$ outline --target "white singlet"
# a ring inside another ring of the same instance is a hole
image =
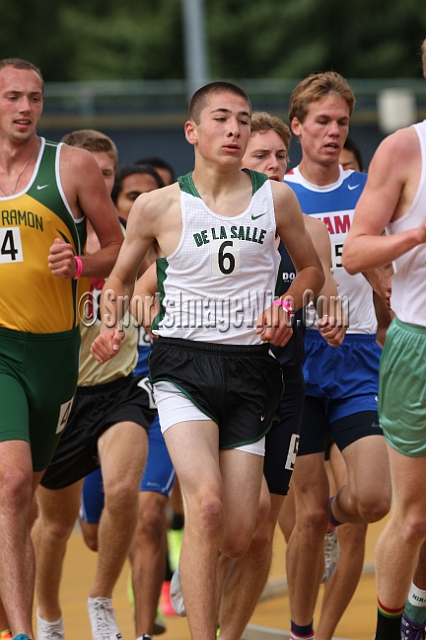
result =
[[[406,323],[426,326],[426,244],[420,244],[407,252],[393,262],[394,274],[392,281],[392,287],[391,306],[400,320]],[[390,235],[419,227],[423,223],[426,216],[426,120],[420,123],[413,125],[419,137],[421,151],[422,169],[418,189],[410,208],[402,217],[387,225],[386,231]]]
[[[217,214],[207,207],[196,190],[191,174],[179,178],[181,193],[182,234],[177,248],[169,257],[157,259],[157,277],[161,311],[152,324],[153,333],[161,336],[224,344],[254,345],[262,343],[259,335],[255,333],[257,318],[262,311],[271,305],[276,289],[280,257],[275,245],[275,216],[270,182],[264,174],[248,171],[252,181],[252,198],[246,210],[237,216],[229,217]]]
[[[339,283],[338,292],[349,320],[349,327],[347,333],[355,333],[372,334],[376,333],[377,323],[373,301],[373,289],[362,274],[351,275],[343,268],[341,259],[344,243],[352,223],[355,207],[365,185],[367,175],[353,170],[344,170],[340,165],[340,174],[338,179],[335,183],[324,186],[317,186],[305,180],[297,167],[285,175],[285,181],[294,191],[305,214],[313,216],[323,221],[329,232],[332,249],[332,265],[335,279]]]

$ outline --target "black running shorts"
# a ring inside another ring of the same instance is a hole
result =
[[[150,358],[150,379],[153,384],[160,381],[167,381],[172,383],[189,398],[191,402],[219,426],[219,449],[227,449],[242,446],[258,441],[270,430],[283,392],[283,381],[280,365],[271,352],[268,344],[256,345],[225,345],[192,341],[174,338],[165,338],[161,337],[154,341]]]
[[[156,415],[156,410],[147,377],[141,376],[135,378],[131,375],[105,384],[101,384],[88,387],[78,387],[68,422],[51,462],[41,481],[42,486],[49,489],[61,489],[67,487],[99,468],[97,444],[99,438],[110,427],[121,422],[134,422],[147,430]]]
[[[273,425],[266,437],[265,444],[264,473],[270,494],[287,495],[290,481],[293,472],[299,445],[301,423],[304,405],[305,387],[302,365],[289,366],[281,365],[285,384],[285,390],[281,399],[279,415],[279,423]]]

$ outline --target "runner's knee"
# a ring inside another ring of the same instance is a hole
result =
[[[426,513],[413,512],[406,516],[400,524],[400,536],[409,543],[417,543],[426,539]]]
[[[161,547],[165,528],[165,519],[163,510],[154,508],[146,508],[139,515],[136,533],[136,543],[142,547],[146,544],[155,544]]]
[[[252,531],[245,531],[241,528],[238,533],[232,532],[231,534],[224,537],[220,546],[220,551],[229,557],[237,559],[245,555],[249,548],[252,541]]]
[[[91,551],[98,552],[98,525],[91,524],[84,521],[80,519],[80,524],[82,531],[83,538],[86,545]]]
[[[274,528],[270,527],[268,521],[256,531],[251,542],[250,549],[252,551],[260,558],[262,558],[269,553],[269,551],[273,543],[274,532]]]
[[[31,500],[31,478],[24,470],[17,468],[5,468],[0,475],[0,483],[2,488],[1,499],[1,509],[3,513],[7,510],[11,510],[16,512],[24,509],[29,508]]]
[[[203,536],[218,536],[223,530],[223,506],[222,501],[218,495],[213,491],[206,490],[201,492],[195,497],[188,499],[187,516],[185,522],[185,529],[192,528],[200,530]]]
[[[105,502],[105,506],[109,511],[118,513],[125,512],[129,509],[136,509],[139,495],[139,491],[140,475],[133,473],[127,473],[121,477],[110,482],[104,479]]]
[[[358,504],[358,510],[361,517],[364,522],[369,523],[377,522],[386,516],[390,510],[391,502],[389,498],[384,491],[382,494],[370,495],[366,495],[359,499]]]
[[[328,503],[319,504],[310,503],[304,505],[304,508],[300,509],[297,502],[297,512],[296,525],[300,531],[301,528],[311,535],[322,537],[326,532],[329,520],[329,516]]]
[[[67,514],[58,514],[54,517],[47,517],[41,513],[40,518],[40,524],[41,524],[45,539],[54,545],[66,542],[69,538],[75,525],[76,517],[73,518],[67,517]]]

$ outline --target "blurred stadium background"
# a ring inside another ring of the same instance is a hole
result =
[[[125,81],[62,83],[46,83],[44,112],[39,129],[40,133],[53,140],[59,140],[63,135],[71,130],[82,128],[94,128],[104,132],[116,142],[119,152],[120,166],[132,162],[141,157],[155,155],[168,159],[179,176],[192,168],[193,150],[185,141],[183,131],[187,108],[186,84],[184,80],[152,80],[147,81]],[[384,95],[389,95],[389,89],[403,96],[403,102],[414,108],[413,121],[426,118],[426,83],[423,79],[405,79],[361,80],[348,80],[356,96],[356,104],[350,127],[350,136],[360,145],[367,168],[376,147],[389,131],[383,128],[379,106]],[[240,80],[235,81],[247,91],[256,110],[266,110],[281,117],[287,122],[289,97],[298,80],[259,79]],[[290,166],[297,164],[300,159],[298,144],[294,138],[290,151]],[[395,103],[396,115],[404,117],[401,104]]]

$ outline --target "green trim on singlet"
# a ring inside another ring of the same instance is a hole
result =
[[[80,256],[87,237],[85,218],[76,223],[72,215],[65,204],[57,183],[56,166],[57,156],[59,152],[59,143],[45,140],[44,150],[36,176],[31,186],[26,192],[26,194],[42,204],[60,218],[69,230],[70,237],[65,236],[59,229],[58,232],[64,241],[71,245],[71,237],[76,248],[76,254]],[[77,319],[77,301],[78,279],[72,279],[71,283],[73,295],[73,323],[75,326]]]
[[[178,182],[180,187],[180,190],[188,194],[201,199],[201,197],[198,192],[194,184],[192,177],[192,172],[178,178]]]
[[[167,273],[166,272],[169,265],[167,258],[163,257],[157,259],[156,262],[157,280],[158,296],[160,304],[160,311],[155,317],[152,323],[152,330],[158,330],[160,324],[163,320],[165,316],[166,311],[163,305],[163,301],[165,297],[165,293],[164,284],[167,277]]]
[[[241,170],[248,174],[252,181],[252,196],[262,187],[265,182],[270,179],[265,174],[245,168]]]
[[[178,178],[178,182],[181,190],[182,191],[197,198],[202,199],[195,186],[192,176],[192,172]],[[265,174],[261,173],[248,169],[243,169],[241,170],[248,174],[251,179],[252,183],[252,195],[254,195],[263,185],[269,178]]]
[[[56,169],[56,159],[59,143],[45,141],[45,145],[36,178],[31,186],[26,193],[52,211],[62,220],[69,230],[78,254],[81,253],[80,239],[76,224],[72,215],[65,204],[57,184]],[[69,239],[65,240],[70,243]]]

